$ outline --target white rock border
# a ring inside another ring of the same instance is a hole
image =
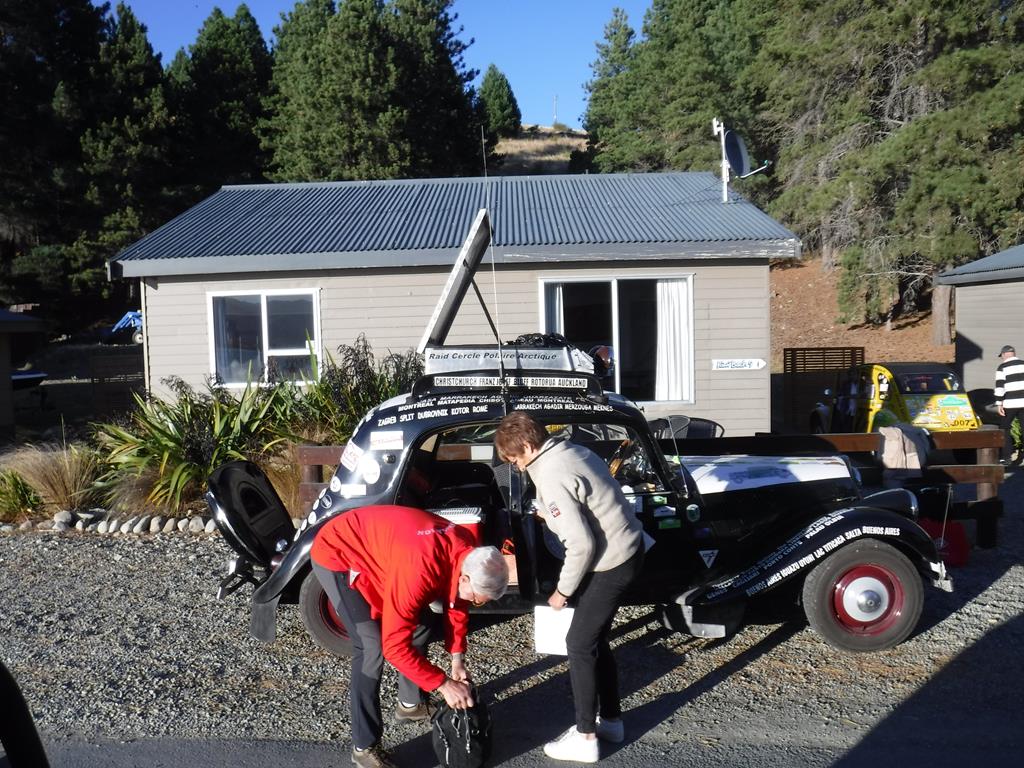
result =
[[[76,511],[64,510],[57,512],[51,520],[36,521],[28,520],[16,525],[11,523],[0,524],[0,534],[6,534],[32,531],[97,533],[103,535],[144,535],[182,533],[210,535],[220,531],[211,515],[194,515],[182,518],[168,517],[161,515],[138,515],[126,517],[101,508],[94,508],[89,510]],[[300,528],[303,518],[292,518],[294,529]]]

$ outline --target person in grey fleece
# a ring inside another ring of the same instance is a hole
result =
[[[515,411],[501,420],[494,439],[499,458],[528,473],[537,490],[538,515],[563,543],[566,551],[556,589],[548,599],[548,604],[557,611],[573,602],[575,609],[566,638],[576,723],[543,749],[550,758],[580,762],[596,762],[599,758],[599,739],[620,743],[624,738],[616,665],[607,637],[623,593],[638,575],[643,561],[644,543],[642,525],[604,461],[586,448],[566,440],[550,438],[544,427],[525,412]]]

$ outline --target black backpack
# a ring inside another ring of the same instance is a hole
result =
[[[467,709],[453,709],[446,702],[442,701],[432,716],[432,738],[433,746],[441,768],[480,768],[486,764],[491,752],[491,722],[486,706],[479,698],[478,693],[474,691],[475,706]]]

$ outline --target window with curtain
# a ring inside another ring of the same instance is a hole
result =
[[[596,356],[607,357],[609,364],[603,375],[605,388],[639,401],[692,401],[692,377],[691,278],[634,278],[570,281],[548,281],[544,283],[544,331],[560,333],[577,347]]]
[[[311,348],[317,355],[320,345],[316,327],[316,298],[314,292],[260,292],[247,294],[214,295],[210,296],[214,372],[221,383],[228,385],[242,385],[248,382],[264,382],[282,380],[310,381],[314,375],[310,353]]]

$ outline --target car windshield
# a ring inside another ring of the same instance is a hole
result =
[[[905,394],[944,394],[963,391],[960,382],[952,372],[932,372],[930,373],[916,373],[898,374],[897,380],[900,391]]]

